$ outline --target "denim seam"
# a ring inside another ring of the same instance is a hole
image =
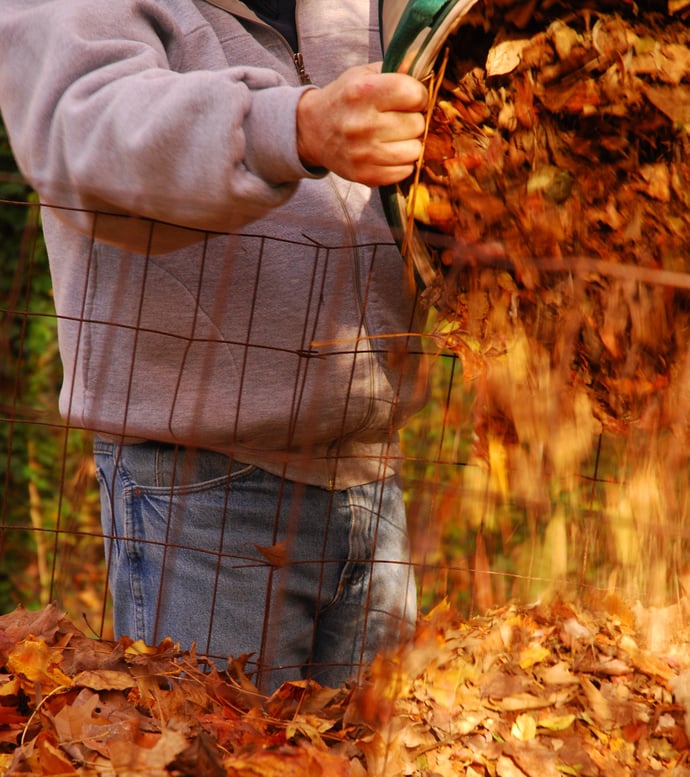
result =
[[[348,556],[341,573],[337,589],[332,599],[320,609],[320,613],[324,613],[343,602],[357,589],[362,588],[371,575],[371,565],[373,561],[370,545],[371,539],[368,532],[364,531],[364,522],[361,518],[361,511],[356,504],[352,494],[357,488],[353,488],[346,491],[350,521]]]
[[[137,496],[135,487],[123,487],[125,529],[124,550],[129,560],[129,585],[135,605],[134,614],[136,626],[140,633],[148,633],[146,621],[146,600],[143,582],[144,576],[142,551],[141,520],[137,520],[135,513],[137,508],[136,502]]]

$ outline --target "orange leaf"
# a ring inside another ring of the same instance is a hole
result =
[[[167,637],[157,646],[148,645],[142,640],[137,640],[128,645],[125,649],[125,654],[127,657],[148,656],[154,656],[163,654],[175,649],[175,644],[171,638]]]
[[[42,731],[37,737],[34,744],[35,748],[33,756],[29,761],[38,761],[38,764],[33,764],[36,769],[36,774],[47,775],[52,775],[62,777],[78,777],[79,773],[65,753],[60,749],[54,736],[50,732]]]
[[[63,658],[62,650],[49,647],[43,639],[29,636],[14,647],[8,658],[7,665],[11,672],[20,675],[33,682],[40,683],[43,692],[47,693],[61,686],[69,687],[72,683],[72,679],[59,668]]]
[[[270,750],[262,750],[243,757],[230,757],[224,761],[228,777],[350,777],[350,765],[348,759],[309,747],[290,747],[286,746]]]
[[[272,567],[281,568],[285,566],[289,563],[289,559],[287,547],[287,544],[284,540],[272,546],[263,546],[255,545],[255,547],[264,557]]]
[[[491,580],[491,574],[489,560],[482,534],[478,534],[476,540],[476,547],[474,559],[474,596],[476,605],[481,612],[490,609],[493,604],[493,594]]]

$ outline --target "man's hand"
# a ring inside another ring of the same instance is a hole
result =
[[[426,88],[414,78],[405,74],[381,73],[381,63],[350,68],[325,88],[306,90],[299,102],[297,112],[297,131],[299,156],[306,166],[325,168],[345,178],[372,186],[393,184],[410,175],[421,152],[421,139],[425,124],[423,113],[428,99]]]

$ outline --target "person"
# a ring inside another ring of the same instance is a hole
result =
[[[417,613],[401,485],[398,430],[425,402],[423,356],[414,337],[422,314],[375,189],[409,177],[420,154],[427,94],[423,85],[407,75],[382,72],[377,0],[221,0],[0,0],[0,106],[18,165],[40,196],[56,306],[64,378],[59,405],[68,426],[93,430],[115,633],[155,644],[167,636],[220,662],[241,658],[259,687],[268,691],[291,679],[308,676],[333,687],[357,677],[379,649],[407,633]]]

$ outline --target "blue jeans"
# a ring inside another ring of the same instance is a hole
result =
[[[95,456],[101,492],[103,530],[116,633],[155,644],[168,635],[187,649],[195,642],[197,651],[224,665],[228,657],[250,656],[247,667],[262,690],[269,692],[287,680],[309,677],[334,687],[359,674],[379,649],[408,634],[416,616],[416,593],[409,558],[404,506],[400,486],[396,478],[334,492],[286,480],[214,452],[153,443],[120,446],[96,439]]]

